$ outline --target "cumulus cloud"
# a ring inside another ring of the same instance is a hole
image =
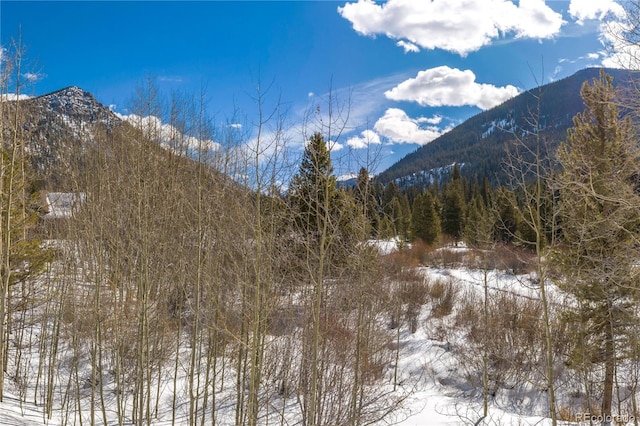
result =
[[[585,21],[592,20],[600,21],[599,29],[600,41],[606,47],[601,51],[578,59],[596,60],[601,59],[601,66],[617,68],[640,69],[640,49],[636,41],[637,28],[634,28],[633,23],[627,22],[627,14],[620,1],[612,0],[571,0],[568,10],[569,15],[580,25],[584,25]]]
[[[24,73],[23,75],[24,79],[31,83],[33,83],[39,80],[41,77],[39,74],[35,73]]]
[[[360,149],[367,148],[373,144],[381,144],[380,136],[375,132],[369,129],[360,132],[362,133],[358,136],[354,136],[348,139],[346,143],[348,146],[354,149]]]
[[[403,48],[405,52],[406,53],[407,53],[411,52],[416,53],[420,51],[419,47],[413,43],[402,40],[401,40],[396,43],[396,45]]]
[[[374,130],[379,134],[387,138],[394,143],[410,143],[423,145],[430,142],[442,134],[442,132],[438,127],[434,126],[421,127],[421,123],[426,122],[421,118],[415,119],[408,116],[403,110],[396,108],[389,108],[381,118],[377,120],[374,126]]]
[[[625,15],[624,8],[619,4],[613,0],[571,0],[568,11],[571,17],[577,20],[578,24],[583,25],[586,20],[603,20],[609,14],[621,19]]]
[[[545,0],[520,0],[518,6],[509,0],[390,0],[379,5],[372,0],[358,0],[338,8],[339,15],[351,22],[355,31],[362,35],[373,36],[382,34],[392,39],[403,41],[399,46],[405,49],[443,49],[463,56],[489,44],[494,40],[509,34],[517,38],[528,38],[541,39],[552,38],[558,34],[563,23],[561,14],[555,12],[545,4]]]
[[[331,152],[336,152],[341,150],[344,149],[344,145],[338,142],[333,140],[328,140],[327,143],[328,150]]]
[[[168,149],[176,150],[181,149],[196,150],[201,149],[213,151],[217,150],[221,147],[218,143],[208,139],[204,141],[193,136],[186,135],[172,125],[163,123],[160,118],[153,116],[148,116],[144,117],[134,114],[125,115],[116,113],[118,117],[149,135],[150,137],[158,139],[161,145]]]
[[[426,123],[436,125],[441,123],[443,117],[439,115],[435,115],[435,116],[429,118],[427,117],[420,117],[415,120],[420,123]]]
[[[601,42],[608,47],[607,51],[602,53],[602,65],[606,67],[640,70],[640,47],[635,43],[630,43],[626,40],[629,32],[635,30],[630,25],[622,21],[613,21],[601,24]]]
[[[510,85],[499,87],[488,84],[477,84],[475,74],[470,70],[461,70],[445,66],[441,66],[419,72],[416,77],[406,80],[390,90],[385,92],[385,96],[389,99],[399,101],[409,101],[416,102],[422,106],[461,106],[468,105],[486,109],[493,107],[518,94],[519,90],[515,87]]]
[[[18,95],[17,95],[13,93],[9,93],[5,94],[1,94],[0,96],[0,100],[3,101],[9,101],[24,100],[32,98],[30,97],[32,96],[22,94]]]

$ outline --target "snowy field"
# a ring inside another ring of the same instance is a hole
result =
[[[546,394],[532,390],[527,396],[526,410],[514,410],[514,405],[509,403],[509,395],[494,398],[490,404],[488,416],[482,420],[482,394],[472,390],[466,381],[452,347],[465,336],[442,333],[451,317],[433,318],[431,304],[424,304],[419,313],[418,326],[414,334],[403,326],[398,334],[397,343],[400,347],[398,367],[399,386],[409,386],[410,396],[404,401],[403,408],[380,424],[398,424],[404,426],[477,424],[494,425],[544,425],[551,424],[550,420],[538,415],[545,412]],[[481,298],[486,281],[491,295],[502,293],[512,294],[527,300],[533,300],[538,297],[535,279],[530,274],[516,275],[497,270],[476,270],[460,266],[446,268],[420,267],[420,271],[428,281],[446,281],[455,286],[458,294],[476,293]],[[4,385],[7,391],[0,406],[0,425],[39,425],[46,424],[54,426],[71,423],[63,423],[63,416],[54,410],[52,419],[48,420],[40,407],[28,402],[21,402],[14,382],[8,377]],[[220,425],[233,424],[233,403],[229,402],[227,414],[223,409],[218,413],[215,423]],[[158,413],[158,419],[150,423],[159,426],[172,424],[171,413],[167,411]],[[176,414],[175,424],[189,424],[186,409]],[[381,253],[391,253],[396,243],[387,242],[379,245]],[[33,383],[29,383],[26,400],[35,400],[28,395],[34,392]],[[281,424],[296,424],[296,415],[286,416],[290,421]],[[467,249],[460,247],[450,249],[463,254]],[[233,400],[233,395],[220,395],[221,399]],[[170,386],[168,382],[158,387],[168,391]],[[170,401],[161,402],[160,406],[171,407]],[[106,411],[116,413],[115,403]],[[32,354],[31,362],[36,364],[37,354]],[[89,415],[88,411],[83,417],[86,425]],[[289,407],[274,407],[286,412]],[[186,382],[186,377],[177,381]]]

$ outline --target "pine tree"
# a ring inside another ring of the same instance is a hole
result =
[[[434,244],[440,236],[441,230],[440,221],[435,206],[433,197],[430,192],[426,192],[417,196],[414,202],[411,217],[411,234],[414,240],[419,239],[428,244]]]
[[[517,204],[513,192],[503,187],[501,187],[496,191],[494,203],[497,217],[494,226],[494,240],[504,243],[508,243],[513,241],[519,227],[518,213],[514,207]]]
[[[485,207],[481,196],[477,195],[470,204],[467,213],[463,237],[466,244],[471,247],[481,247],[491,243],[492,225],[492,221],[490,217],[490,213]]]
[[[381,204],[382,210],[384,214],[391,217],[393,214],[393,209],[392,204],[394,200],[398,197],[400,192],[397,185],[393,182],[389,182],[384,188],[382,196]]]
[[[408,198],[406,194],[402,194],[397,198],[398,202],[398,208],[397,213],[395,217],[396,225],[399,237],[405,241],[409,239],[411,218],[411,209]]]
[[[374,188],[371,182],[368,170],[362,166],[357,177],[356,185],[354,189],[354,196],[359,212],[367,218],[368,226],[367,233],[372,236],[376,236],[379,226],[380,218],[378,212],[378,207],[374,193]]]
[[[635,180],[640,164],[633,125],[629,117],[620,118],[614,100],[615,93],[611,77],[601,73],[599,80],[590,85],[584,83],[581,92],[587,110],[574,118],[574,127],[568,131],[566,143],[560,147],[558,156],[563,169],[559,177],[560,203],[564,249],[557,252],[555,258],[564,273],[562,288],[575,298],[578,305],[565,311],[565,317],[576,334],[570,364],[581,371],[585,377],[593,373],[598,364],[604,367],[601,404],[601,414],[611,415],[616,366],[622,359],[624,341],[637,332],[638,320],[633,314],[633,305],[638,302],[638,233],[640,229],[640,201]]]
[[[310,425],[323,424],[324,415],[322,409],[326,394],[324,389],[327,370],[324,361],[326,342],[321,326],[327,314],[327,303],[328,293],[325,281],[341,266],[345,265],[351,250],[358,242],[359,227],[356,220],[352,220],[348,213],[357,214],[353,198],[344,191],[338,191],[329,152],[323,136],[319,133],[315,133],[306,146],[298,173],[293,178],[289,193],[292,218],[295,228],[295,239],[302,251],[296,254],[304,268],[300,271],[303,284],[311,290],[305,302],[310,317],[304,333],[302,349],[304,360],[301,385],[299,390],[303,404],[303,423]]]
[[[453,170],[451,182],[445,187],[443,198],[442,221],[442,231],[451,237],[456,243],[461,239],[464,227],[465,207],[463,184],[460,175],[460,169],[456,163]]]
[[[318,235],[328,223],[326,219],[330,217],[330,209],[336,204],[337,196],[336,179],[333,172],[329,150],[323,136],[319,133],[315,133],[311,138],[304,151],[303,158],[298,172],[293,178],[289,192],[289,196],[295,215],[295,219],[299,230],[307,234]]]

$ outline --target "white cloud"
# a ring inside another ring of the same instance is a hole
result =
[[[243,125],[240,123],[231,123],[233,124],[229,124],[228,127],[235,129],[242,129]]]
[[[415,78],[408,79],[392,89],[385,92],[385,96],[389,99],[399,101],[409,101],[416,102],[422,106],[460,106],[467,105],[476,106],[482,109],[489,109],[518,94],[519,90],[513,86],[498,87],[487,84],[480,84],[475,82],[476,76],[471,70],[461,70],[445,66],[441,66],[419,72]]]
[[[497,39],[510,34],[518,38],[527,38],[542,39],[551,38],[558,34],[563,23],[561,15],[555,12],[545,4],[544,0],[520,0],[518,6],[509,0],[391,0],[379,5],[372,0],[359,0],[354,3],[347,3],[342,7],[338,7],[338,11],[342,17],[350,21],[355,31],[363,35],[373,36],[383,34],[391,39],[403,41],[399,46],[406,50],[411,45],[425,49],[441,49],[464,55],[477,50]]]
[[[630,43],[626,40],[629,32],[634,30],[631,26],[621,21],[613,21],[601,24],[601,41],[607,47],[607,51],[601,53],[603,58],[602,65],[606,67],[631,69],[636,70],[640,69],[640,47],[635,43]]]
[[[403,48],[405,52],[406,53],[407,53],[411,52],[416,53],[420,51],[419,47],[413,43],[402,40],[401,40],[396,43],[396,45]]]
[[[410,118],[403,110],[396,108],[388,108],[382,118],[378,119],[374,126],[374,130],[379,134],[387,138],[392,142],[397,143],[411,143],[423,145],[430,142],[442,134],[441,130],[435,126],[421,127],[420,124],[425,120]]]
[[[378,145],[381,144],[380,136],[375,132],[369,129],[360,132],[362,133],[358,136],[354,136],[348,139],[346,143],[348,146],[354,149],[362,149],[367,148],[371,145],[374,144]]]
[[[13,93],[8,93],[6,94],[2,94],[0,98],[1,101],[9,101],[24,100],[32,98],[30,97],[32,96],[22,94],[18,95],[17,95]]]
[[[436,125],[440,123],[441,123],[443,117],[439,115],[436,115],[430,118],[424,117],[420,117],[416,119],[418,123],[426,123]]]
[[[625,9],[620,2],[613,0],[571,0],[568,11],[571,16],[579,25],[583,25],[588,20],[600,20],[599,33],[600,40],[604,47],[603,51],[591,53],[578,59],[596,60],[601,59],[601,66],[616,68],[640,69],[640,46],[636,43],[638,27],[634,27],[634,22],[629,22]]]
[[[344,149],[344,145],[338,142],[333,140],[329,140],[327,143],[328,150],[331,152],[336,152],[341,150]]]
[[[607,15],[611,14],[617,18],[621,18],[625,16],[624,8],[619,4],[613,0],[571,0],[568,11],[571,17],[577,20],[578,24],[583,25],[586,20],[604,20]]]
[[[166,148],[173,150],[185,149],[192,150],[196,150],[201,149],[213,151],[217,150],[221,147],[218,143],[208,139],[202,140],[195,137],[183,134],[179,129],[169,124],[164,124],[160,118],[153,116],[142,117],[135,114],[124,115],[117,113],[115,114],[123,120],[128,122],[135,127],[141,130],[150,137],[159,140],[160,144]]]
[[[24,73],[23,76],[28,82],[33,83],[37,81],[41,78],[41,76],[35,73]]]
[[[183,82],[183,78],[181,76],[163,75],[164,76],[160,76],[156,79],[160,82],[171,83],[179,83]]]

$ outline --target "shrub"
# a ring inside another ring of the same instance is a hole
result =
[[[445,282],[438,280],[429,286],[429,295],[432,300],[432,316],[436,318],[441,318],[451,314],[458,295],[458,289],[455,282],[452,279]]]
[[[441,249],[430,252],[425,263],[430,266],[434,267],[449,268],[454,268],[462,264],[465,254],[463,251],[459,250],[445,248],[441,248]]]
[[[515,275],[524,274],[532,271],[535,265],[534,258],[535,254],[530,250],[507,245],[498,245],[493,251],[494,260],[492,262],[496,267]]]

